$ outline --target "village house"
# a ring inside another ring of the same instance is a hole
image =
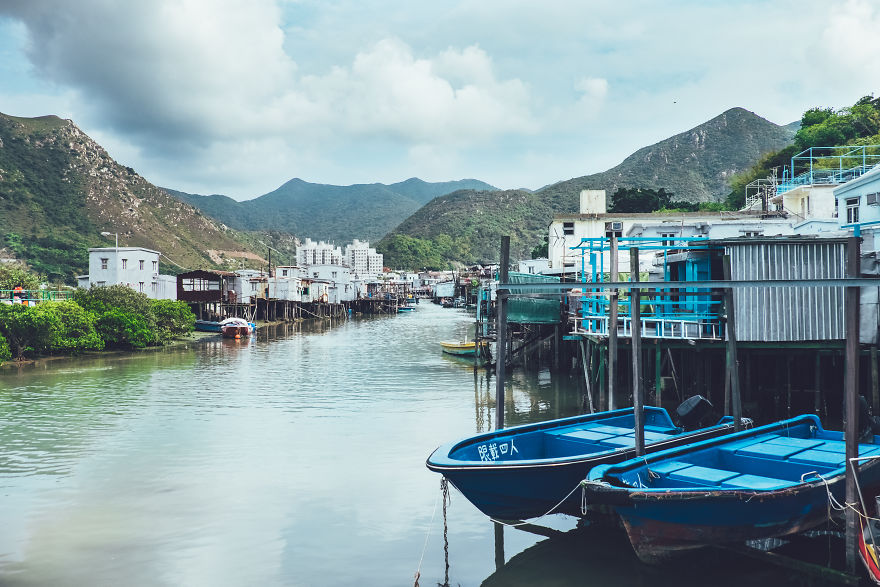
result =
[[[78,286],[83,288],[107,286],[122,284],[153,299],[177,299],[177,281],[175,276],[159,274],[159,252],[141,247],[105,247],[103,248],[89,248],[89,274],[77,276]]]

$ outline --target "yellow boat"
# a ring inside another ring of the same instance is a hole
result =
[[[453,355],[460,356],[472,356],[475,354],[477,347],[477,343],[474,341],[465,341],[457,342],[441,341],[440,344],[443,352]],[[480,345],[484,346],[485,342]]]

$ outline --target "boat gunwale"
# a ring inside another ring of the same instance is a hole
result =
[[[429,470],[440,473],[447,471],[483,471],[487,472],[508,469],[529,469],[561,466],[605,460],[623,454],[634,453],[636,448],[627,446],[609,449],[604,451],[557,457],[533,459],[484,461],[478,460],[462,460],[449,457],[452,452],[473,445],[518,434],[544,431],[613,418],[633,413],[633,408],[626,408],[528,424],[485,433],[446,443],[433,451],[426,461],[426,466]],[[710,433],[727,428],[733,427],[733,422],[728,422],[723,419],[715,425],[685,432],[670,434],[668,438],[653,442],[646,445],[651,452],[668,449],[662,445],[669,443],[680,443],[683,438]],[[652,411],[665,416],[670,424],[675,427],[668,413],[663,407],[645,406],[645,411]]]
[[[780,479],[787,482],[786,486],[764,489],[727,488],[709,485],[691,488],[652,487],[635,487],[628,485],[611,483],[607,478],[613,475],[618,481],[621,476],[644,468],[649,471],[652,464],[675,457],[699,452],[739,440],[807,424],[815,425],[818,432],[836,432],[825,430],[816,414],[804,414],[799,416],[743,431],[684,445],[617,463],[601,465],[592,469],[588,476],[588,492],[608,498],[613,495],[614,505],[624,507],[638,503],[669,501],[707,500],[713,498],[726,500],[737,499],[752,499],[759,495],[763,500],[784,497],[820,487],[825,488],[841,482],[846,476],[846,463],[820,475],[817,470],[812,472],[815,476],[803,481]],[[880,458],[858,465],[858,474],[880,466]]]

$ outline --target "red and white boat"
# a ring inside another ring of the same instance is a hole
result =
[[[220,322],[220,328],[222,336],[229,338],[240,338],[250,336],[254,330],[254,325],[242,318],[232,317],[233,318],[228,318]]]

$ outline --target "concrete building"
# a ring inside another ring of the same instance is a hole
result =
[[[670,240],[694,237],[717,239],[789,235],[795,233],[793,220],[782,212],[770,213],[759,211],[644,213],[607,213],[605,190],[583,190],[580,195],[580,209],[578,214],[563,214],[555,216],[549,227],[548,254],[548,267],[546,273],[563,277],[570,276],[573,280],[577,272],[586,270],[593,260],[584,257],[584,250],[576,248],[587,239],[608,238],[613,235],[619,238],[628,237],[660,238]],[[620,271],[629,272],[629,256],[623,249],[620,258]],[[607,252],[604,257],[594,261],[607,271],[610,265]],[[644,257],[640,259],[641,270],[650,270],[651,258]],[[624,244],[622,249],[636,244]]]
[[[297,265],[311,265],[322,264],[326,265],[337,264],[341,264],[343,257],[342,250],[333,244],[322,241],[316,243],[307,237],[304,242],[297,246]]]
[[[106,247],[106,248],[89,248],[89,274],[77,277],[79,287],[97,287],[123,284],[153,299],[176,299],[176,276],[159,275],[159,252],[141,247]]]
[[[344,262],[352,269],[354,273],[360,276],[374,276],[382,273],[384,260],[383,255],[376,252],[375,248],[370,247],[368,242],[360,241],[354,238],[353,242],[345,247]]]

